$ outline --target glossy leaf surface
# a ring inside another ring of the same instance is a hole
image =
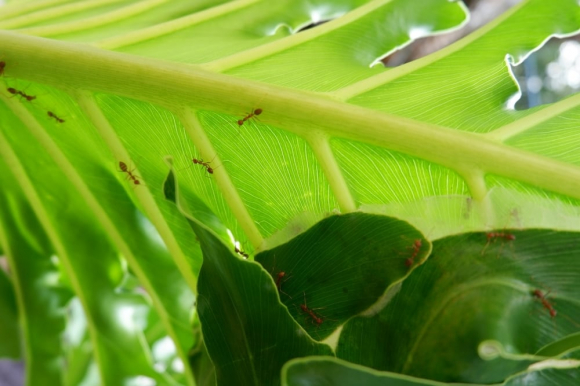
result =
[[[580,252],[580,235],[575,233],[534,230],[523,231],[505,230],[498,237],[488,238],[485,233],[474,233],[435,240],[433,253],[424,265],[416,269],[389,304],[376,316],[369,318],[359,317],[348,322],[341,335],[337,352],[338,357],[373,368],[449,382],[472,382],[487,383],[498,382],[542,358],[532,356],[549,343],[580,331],[580,294],[576,281],[580,274],[580,267],[577,257]],[[551,318],[550,307],[557,313]]]

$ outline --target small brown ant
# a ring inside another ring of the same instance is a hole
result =
[[[292,297],[288,294],[282,290],[282,284],[291,277],[291,273],[289,276],[285,271],[279,271],[275,277],[273,272],[276,270],[276,256],[274,256],[274,265],[271,269],[270,274],[274,280],[274,276],[275,278],[275,283],[277,290],[292,299]]]
[[[503,239],[506,241],[512,241],[516,239],[515,235],[505,232],[488,232],[487,234],[486,232],[487,241],[481,253],[481,255],[483,255],[488,247],[492,241],[492,240]],[[502,247],[503,249],[503,244]]]
[[[539,299],[544,307],[549,311],[551,318],[553,318],[557,315],[557,311],[553,308],[552,304],[547,300],[545,296],[539,289],[535,289],[532,293],[535,297]]]
[[[316,309],[312,309],[307,306],[305,294],[304,292],[304,304],[301,304],[300,307],[302,311],[310,316],[312,320],[316,325],[318,328],[324,321],[321,316],[317,315],[314,311]],[[322,308],[317,308],[317,309],[321,309]]]
[[[410,267],[414,264],[414,260],[420,251],[422,246],[422,240],[420,239],[415,239],[411,248],[412,248],[412,254],[410,257],[405,260],[405,266]]]
[[[264,111],[260,108],[253,110],[253,112],[249,113],[242,119],[237,121],[238,126],[242,126],[244,123],[245,122],[253,117],[256,117],[262,113]]]
[[[61,123],[65,122],[65,120],[58,117],[57,115],[50,111],[48,111],[47,114],[49,117],[54,118],[57,122]]]
[[[141,183],[138,178],[138,177],[133,174],[132,172],[134,169],[129,171],[127,165],[123,162],[119,162],[119,166],[122,172],[126,172],[128,176],[129,179],[132,180],[135,185],[140,185]]]
[[[213,161],[205,162],[201,159],[192,158],[194,159],[192,160],[194,164],[199,164],[205,167],[207,171],[209,174],[213,174],[214,171],[212,167],[209,164]]]
[[[276,277],[276,286],[279,292],[284,294],[290,298],[291,299],[293,298],[289,294],[282,290],[282,284],[287,280],[291,277],[290,276],[288,277],[284,280],[284,279],[287,275],[285,271],[282,271],[278,273]]]
[[[36,96],[30,95],[28,95],[22,91],[16,89],[11,87],[7,88],[7,91],[15,96],[18,95],[24,98],[28,101],[30,102],[35,99],[36,99]]]
[[[236,245],[234,250],[236,254],[237,253],[241,255],[245,258],[249,258],[249,255],[243,251],[241,250],[240,250]]]

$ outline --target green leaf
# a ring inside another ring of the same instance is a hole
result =
[[[434,242],[432,255],[423,266],[417,268],[403,284],[400,291],[379,314],[371,318],[359,317],[350,321],[345,325],[339,341],[337,356],[372,368],[443,381],[488,383],[501,381],[535,361],[543,359],[538,354],[541,348],[580,329],[580,291],[575,282],[580,275],[578,233],[543,230],[514,231],[505,230],[496,233],[499,237],[488,237],[489,233],[474,233],[445,238]],[[553,318],[535,291],[558,313]]]
[[[526,371],[516,375],[505,382],[504,386],[534,386],[553,385],[572,386],[577,384],[580,373],[580,359],[579,351],[577,348],[575,356],[576,360],[549,360],[535,364]]]
[[[152,368],[147,347],[143,347],[143,339],[141,330],[142,316],[150,311],[146,300],[138,293],[118,293],[117,289],[121,287],[124,269],[115,250],[107,240],[102,229],[94,225],[95,221],[87,204],[71,191],[71,186],[63,183],[67,178],[60,169],[52,168],[24,167],[20,160],[33,158],[37,161],[49,163],[50,155],[58,157],[56,149],[48,145],[53,154],[48,153],[33,140],[23,143],[15,142],[9,131],[7,138],[0,133],[0,153],[4,156],[0,166],[2,176],[12,173],[32,207],[54,249],[56,257],[63,268],[74,292],[79,298],[86,314],[95,356],[99,364],[103,383],[114,383],[121,379],[128,379],[143,376],[159,380],[164,379]],[[13,125],[20,132],[27,132],[17,125]],[[11,148],[16,148],[20,151],[16,154]],[[2,115],[10,118],[11,113]],[[43,264],[48,264],[45,256]],[[53,184],[55,180],[62,183]]]
[[[195,375],[196,385],[201,386],[212,386],[216,385],[217,380],[216,379],[215,368],[211,360],[206,346],[200,340],[200,344],[194,352],[190,353],[190,364]]]
[[[318,357],[309,357],[289,361],[283,368],[282,379],[282,386],[353,386],[357,385],[374,386],[413,386],[417,385],[443,386],[448,384],[401,375],[395,373],[381,372],[368,368],[350,363],[336,358]],[[471,385],[478,386],[472,383]]]
[[[2,315],[0,322],[0,358],[20,358],[21,354],[20,341],[20,332],[18,322],[18,313],[13,285],[11,281],[7,276],[3,269],[0,269],[0,315]]]
[[[27,384],[31,385],[47,383],[58,385],[62,377],[64,360],[62,353],[62,343],[60,338],[65,326],[65,307],[72,295],[71,290],[60,280],[60,275],[51,258],[52,252],[37,219],[26,202],[20,201],[21,194],[14,186],[14,181],[6,171],[5,164],[0,161],[0,168],[3,172],[3,182],[11,185],[10,191],[4,189],[0,194],[0,242],[4,247],[11,271],[11,276],[14,288],[2,288],[2,298],[7,294],[16,295],[18,309],[4,309],[1,314],[2,334],[0,341],[0,353],[17,356],[22,345],[23,353],[23,360],[26,366]],[[9,324],[15,322],[18,316],[20,329]],[[7,279],[2,272],[2,278]],[[10,283],[1,281],[4,285]]]
[[[431,245],[420,233],[406,222],[384,216],[356,213],[337,216],[332,216],[321,221],[307,231],[283,245],[256,255],[256,259],[272,276],[280,293],[280,298],[297,321],[316,339],[324,339],[348,319],[368,309],[380,299],[390,287],[398,283],[415,267],[423,263],[430,251]]]
[[[183,212],[199,240],[203,252],[204,260],[199,277],[197,307],[206,346],[215,368],[215,375],[218,385],[242,384],[247,385],[279,385],[281,368],[287,360],[306,355],[332,355],[332,350],[326,345],[313,341],[292,318],[285,307],[279,303],[276,290],[268,274],[255,262],[238,259],[228,247],[212,232],[185,211]],[[182,210],[180,193],[176,190],[174,203]],[[166,183],[175,184],[171,171]],[[174,191],[168,187],[164,191]]]
[[[53,0],[3,6],[0,21],[0,61],[5,64],[0,82],[0,147],[2,174],[13,173],[21,190],[18,199],[32,207],[86,313],[90,335],[104,383],[135,374],[153,376],[147,337],[165,335],[135,328],[128,335],[114,314],[123,301],[152,314],[138,318],[164,327],[185,364],[189,347],[197,344],[189,329],[189,313],[202,261],[201,249],[189,224],[161,189],[168,172],[163,157],[172,156],[185,202],[195,195],[205,206],[193,215],[214,231],[226,250],[240,249],[251,255],[281,245],[328,215],[358,211],[385,214],[407,221],[430,237],[441,237],[469,230],[532,226],[579,231],[580,178],[577,122],[578,96],[520,113],[504,107],[516,90],[507,62],[517,62],[551,36],[572,34],[580,28],[580,8],[575,0],[523,0],[499,18],[460,41],[423,59],[389,70],[376,65],[381,57],[421,36],[448,31],[466,22],[465,8],[461,2],[408,0],[284,0],[269,4],[255,0],[219,1],[101,1],[73,2]],[[148,295],[116,292],[130,269]],[[297,34],[298,27],[323,20],[328,22]],[[7,91],[10,87],[37,98],[31,101]],[[236,123],[257,109],[263,110],[259,117]],[[194,384],[193,376],[186,371],[187,383]],[[134,356],[132,364],[119,359]],[[194,158],[207,164],[191,164]],[[422,272],[419,266],[409,277]]]

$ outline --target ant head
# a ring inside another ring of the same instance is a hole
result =
[[[195,158],[193,158],[193,163],[196,164],[203,162],[202,161]]]
[[[134,182],[135,185],[140,185],[140,181],[137,179],[135,179]]]
[[[238,120],[237,123],[239,126],[242,126],[244,122],[243,120]]]
[[[514,240],[516,239],[515,235],[511,234],[509,234],[505,237],[509,240]]]

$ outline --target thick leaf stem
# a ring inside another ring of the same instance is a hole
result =
[[[342,173],[330,146],[328,137],[324,132],[315,130],[306,135],[306,138],[313,150],[324,171],[342,212],[352,212],[356,210],[356,204]]]
[[[153,8],[163,4],[171,0],[145,0],[127,6],[114,11],[98,15],[94,17],[44,26],[27,28],[19,30],[20,33],[31,35],[47,37],[65,34],[75,32],[83,31],[127,19],[131,17],[145,12]]]
[[[489,191],[486,185],[484,173],[480,170],[472,168],[468,170],[458,170],[458,174],[465,180],[472,197],[479,207],[479,211],[484,216],[482,220],[484,224],[495,224],[496,213],[495,212],[489,195]]]
[[[219,17],[254,4],[261,0],[236,0],[199,12],[183,17],[163,23],[139,30],[133,31],[123,35],[113,37],[96,43],[95,46],[105,49],[116,49],[163,36],[192,26],[214,18]]]
[[[260,106],[276,126],[304,137],[313,126],[329,135],[364,142],[440,164],[452,170],[474,168],[489,173],[513,179],[575,198],[580,198],[580,169],[572,165],[498,143],[481,135],[451,129],[328,99],[323,95],[285,88],[208,72],[193,67],[100,50],[96,48],[25,36],[9,32],[0,31],[7,63],[19,63],[6,71],[8,75],[49,84],[54,86],[107,92],[157,104],[165,107],[186,106],[234,115],[244,106],[261,101]]]
[[[257,250],[262,244],[264,239],[243,202],[227,171],[226,167],[220,167],[214,171],[214,176],[216,183],[237,220],[252,244]],[[184,109],[179,113],[182,124],[194,144],[199,150],[203,159],[212,160],[217,165],[223,164],[218,155],[211,142],[204,131],[202,126],[197,117],[190,109]]]

